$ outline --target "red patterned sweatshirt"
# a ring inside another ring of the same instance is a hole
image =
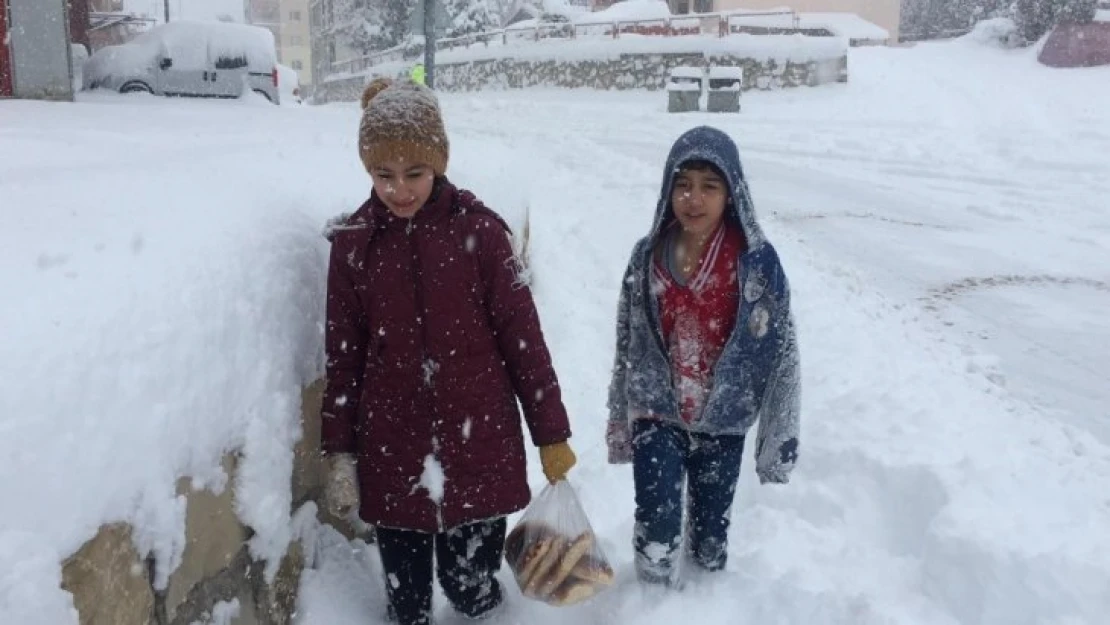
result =
[[[696,269],[686,284],[681,284],[681,274],[674,261],[674,249],[679,240],[680,226],[676,223],[664,233],[653,263],[652,291],[658,299],[663,334],[671,364],[672,373],[683,420],[688,423],[698,420],[713,383],[713,368],[734,328],[739,302],[739,258],[746,246],[741,229],[723,219],[703,250]]]

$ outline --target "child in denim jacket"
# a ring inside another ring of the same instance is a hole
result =
[[[687,512],[685,556],[697,569],[716,571],[725,568],[730,511],[738,479],[745,436],[757,419],[756,470],[761,483],[786,483],[798,454],[800,394],[799,362],[787,280],[777,254],[758,226],[735,143],[723,131],[701,126],[684,134],[671,148],[652,231],[635,245],[622,287],[618,314],[616,356],[609,396],[607,436],[610,463],[633,463],[636,503],[634,544],[637,575],[642,582],[675,585],[678,581],[678,557],[683,546],[683,512]]]

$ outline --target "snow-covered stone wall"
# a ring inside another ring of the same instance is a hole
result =
[[[123,522],[105,525],[62,565],[62,587],[72,594],[80,625],[185,625],[215,622],[242,625],[290,625],[295,609],[300,576],[306,562],[305,551],[300,541],[292,541],[273,578],[266,576],[265,564],[253,557],[247,544],[253,530],[242,523],[236,512],[235,488],[239,455],[233,452],[224,457],[223,468],[231,478],[222,493],[194,489],[189,478],[178,481],[178,493],[185,507],[185,547],[179,563],[162,590],[155,582],[154,561],[139,557],[131,527]],[[319,457],[320,413],[323,385],[319,380],[305,389],[302,396],[303,436],[296,447],[292,485],[295,507],[320,499],[323,471]],[[320,518],[349,533],[354,530],[333,519]],[[300,510],[315,511],[312,506]]]
[[[620,39],[609,42],[583,41],[572,51],[566,42],[530,45],[481,47],[442,53],[437,57],[435,87],[444,91],[466,91],[536,87],[657,90],[665,87],[670,69],[681,66],[708,67],[714,66],[741,67],[744,73],[744,89],[773,89],[848,81],[848,40],[837,37],[808,37],[800,35],[738,35],[725,38],[678,37],[669,39],[653,38]],[[358,74],[335,74],[318,87],[314,97],[319,102],[356,100],[367,79],[377,76],[404,76],[408,74],[411,62],[380,63]]]

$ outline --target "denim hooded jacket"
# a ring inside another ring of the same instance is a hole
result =
[[[618,308],[616,353],[608,399],[610,445],[615,435],[627,437],[632,419],[651,418],[679,426],[692,432],[713,435],[745,435],[758,419],[756,470],[762,482],[786,482],[797,458],[800,408],[800,365],[788,282],[777,253],[759,227],[735,143],[724,133],[711,127],[698,127],[682,135],[672,148],[664,170],[662,187],[651,232],[635,245],[623,282]],[[725,215],[741,227],[749,245],[738,261],[740,295],[735,326],[713,370],[712,386],[701,416],[689,425],[681,418],[670,362],[662,334],[658,303],[649,286],[653,247],[668,224],[675,219],[670,200],[675,174],[685,163],[706,160],[724,173],[730,196]]]

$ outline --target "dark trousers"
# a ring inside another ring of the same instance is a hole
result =
[[[431,624],[433,587],[433,559],[440,584],[447,599],[458,612],[470,617],[480,617],[501,603],[503,595],[495,574],[500,569],[507,526],[505,517],[466,525],[437,534],[377,527],[377,538],[384,572],[391,616],[401,625],[427,625]]]
[[[683,494],[686,490],[686,537],[685,552],[690,562],[705,570],[716,571],[724,568],[727,560],[727,535],[732,504],[739,475],[744,442],[744,436],[712,436],[690,433],[679,427],[641,418],[633,424],[633,466],[636,504],[634,544],[636,569],[640,580],[653,583],[672,584],[676,582],[676,561],[683,547]]]

